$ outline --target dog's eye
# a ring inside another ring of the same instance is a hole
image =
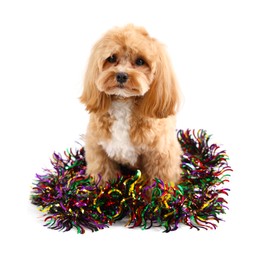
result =
[[[141,58],[137,58],[135,62],[137,66],[143,66],[145,63],[145,61]]]
[[[107,58],[107,61],[110,63],[114,63],[118,60],[117,59],[116,55],[111,55],[111,56]]]

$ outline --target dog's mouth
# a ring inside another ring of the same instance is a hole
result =
[[[109,95],[112,95],[124,97],[129,97],[141,95],[139,88],[132,87],[125,84],[119,84],[117,85],[109,88],[105,90],[105,93]]]
[[[125,87],[125,85],[123,84],[119,84],[118,83],[117,88],[122,89],[126,88]]]
[[[116,89],[121,89],[133,92],[136,93],[134,92],[139,92],[139,87],[129,86],[124,85],[126,84],[118,84],[116,87]]]

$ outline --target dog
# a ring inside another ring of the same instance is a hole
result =
[[[90,118],[85,138],[85,145],[87,168],[87,173],[93,177],[102,185],[111,180],[116,178],[122,166],[132,169],[139,169],[150,184],[157,178],[167,182],[178,183],[181,177],[181,157],[182,151],[176,136],[176,115],[180,102],[180,92],[174,72],[164,46],[157,40],[151,37],[144,28],[129,24],[123,27],[117,27],[108,31],[93,47],[85,75],[83,91],[80,100],[86,107],[90,114]]]

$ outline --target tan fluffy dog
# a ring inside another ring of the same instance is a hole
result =
[[[166,182],[172,181],[177,183],[180,177],[181,149],[176,137],[175,122],[175,115],[180,100],[179,91],[173,70],[164,47],[155,39],[150,37],[144,28],[129,25],[122,28],[115,28],[107,32],[95,45],[92,51],[85,77],[83,93],[80,101],[85,104],[87,109],[91,114],[85,141],[86,159],[88,165],[87,172],[97,180],[100,173],[102,184],[111,179],[115,178],[120,166],[124,165],[134,169],[139,168],[150,182],[157,177]]]

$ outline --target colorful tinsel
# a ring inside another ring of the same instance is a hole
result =
[[[119,175],[104,187],[99,186],[86,172],[85,152],[83,148],[75,151],[66,151],[64,157],[54,152],[52,162],[53,170],[46,170],[44,175],[36,175],[37,180],[34,185],[31,197],[32,203],[38,206],[41,211],[45,213],[46,226],[54,229],[67,231],[75,227],[78,233],[84,233],[86,229],[96,231],[124,218],[128,218],[127,226],[132,227],[141,226],[144,230],[154,226],[162,226],[166,232],[176,230],[181,223],[197,228],[216,228],[216,223],[221,220],[219,215],[225,212],[227,202],[222,195],[228,195],[228,189],[222,187],[228,180],[229,174],[225,173],[232,170],[227,162],[228,157],[224,151],[219,151],[219,146],[209,143],[210,136],[203,129],[197,132],[188,130],[179,130],[177,136],[184,153],[182,157],[182,182],[176,186],[171,183],[164,183],[159,179],[155,179],[153,185],[149,186],[140,171],[132,175]],[[152,193],[149,201],[147,194]]]

